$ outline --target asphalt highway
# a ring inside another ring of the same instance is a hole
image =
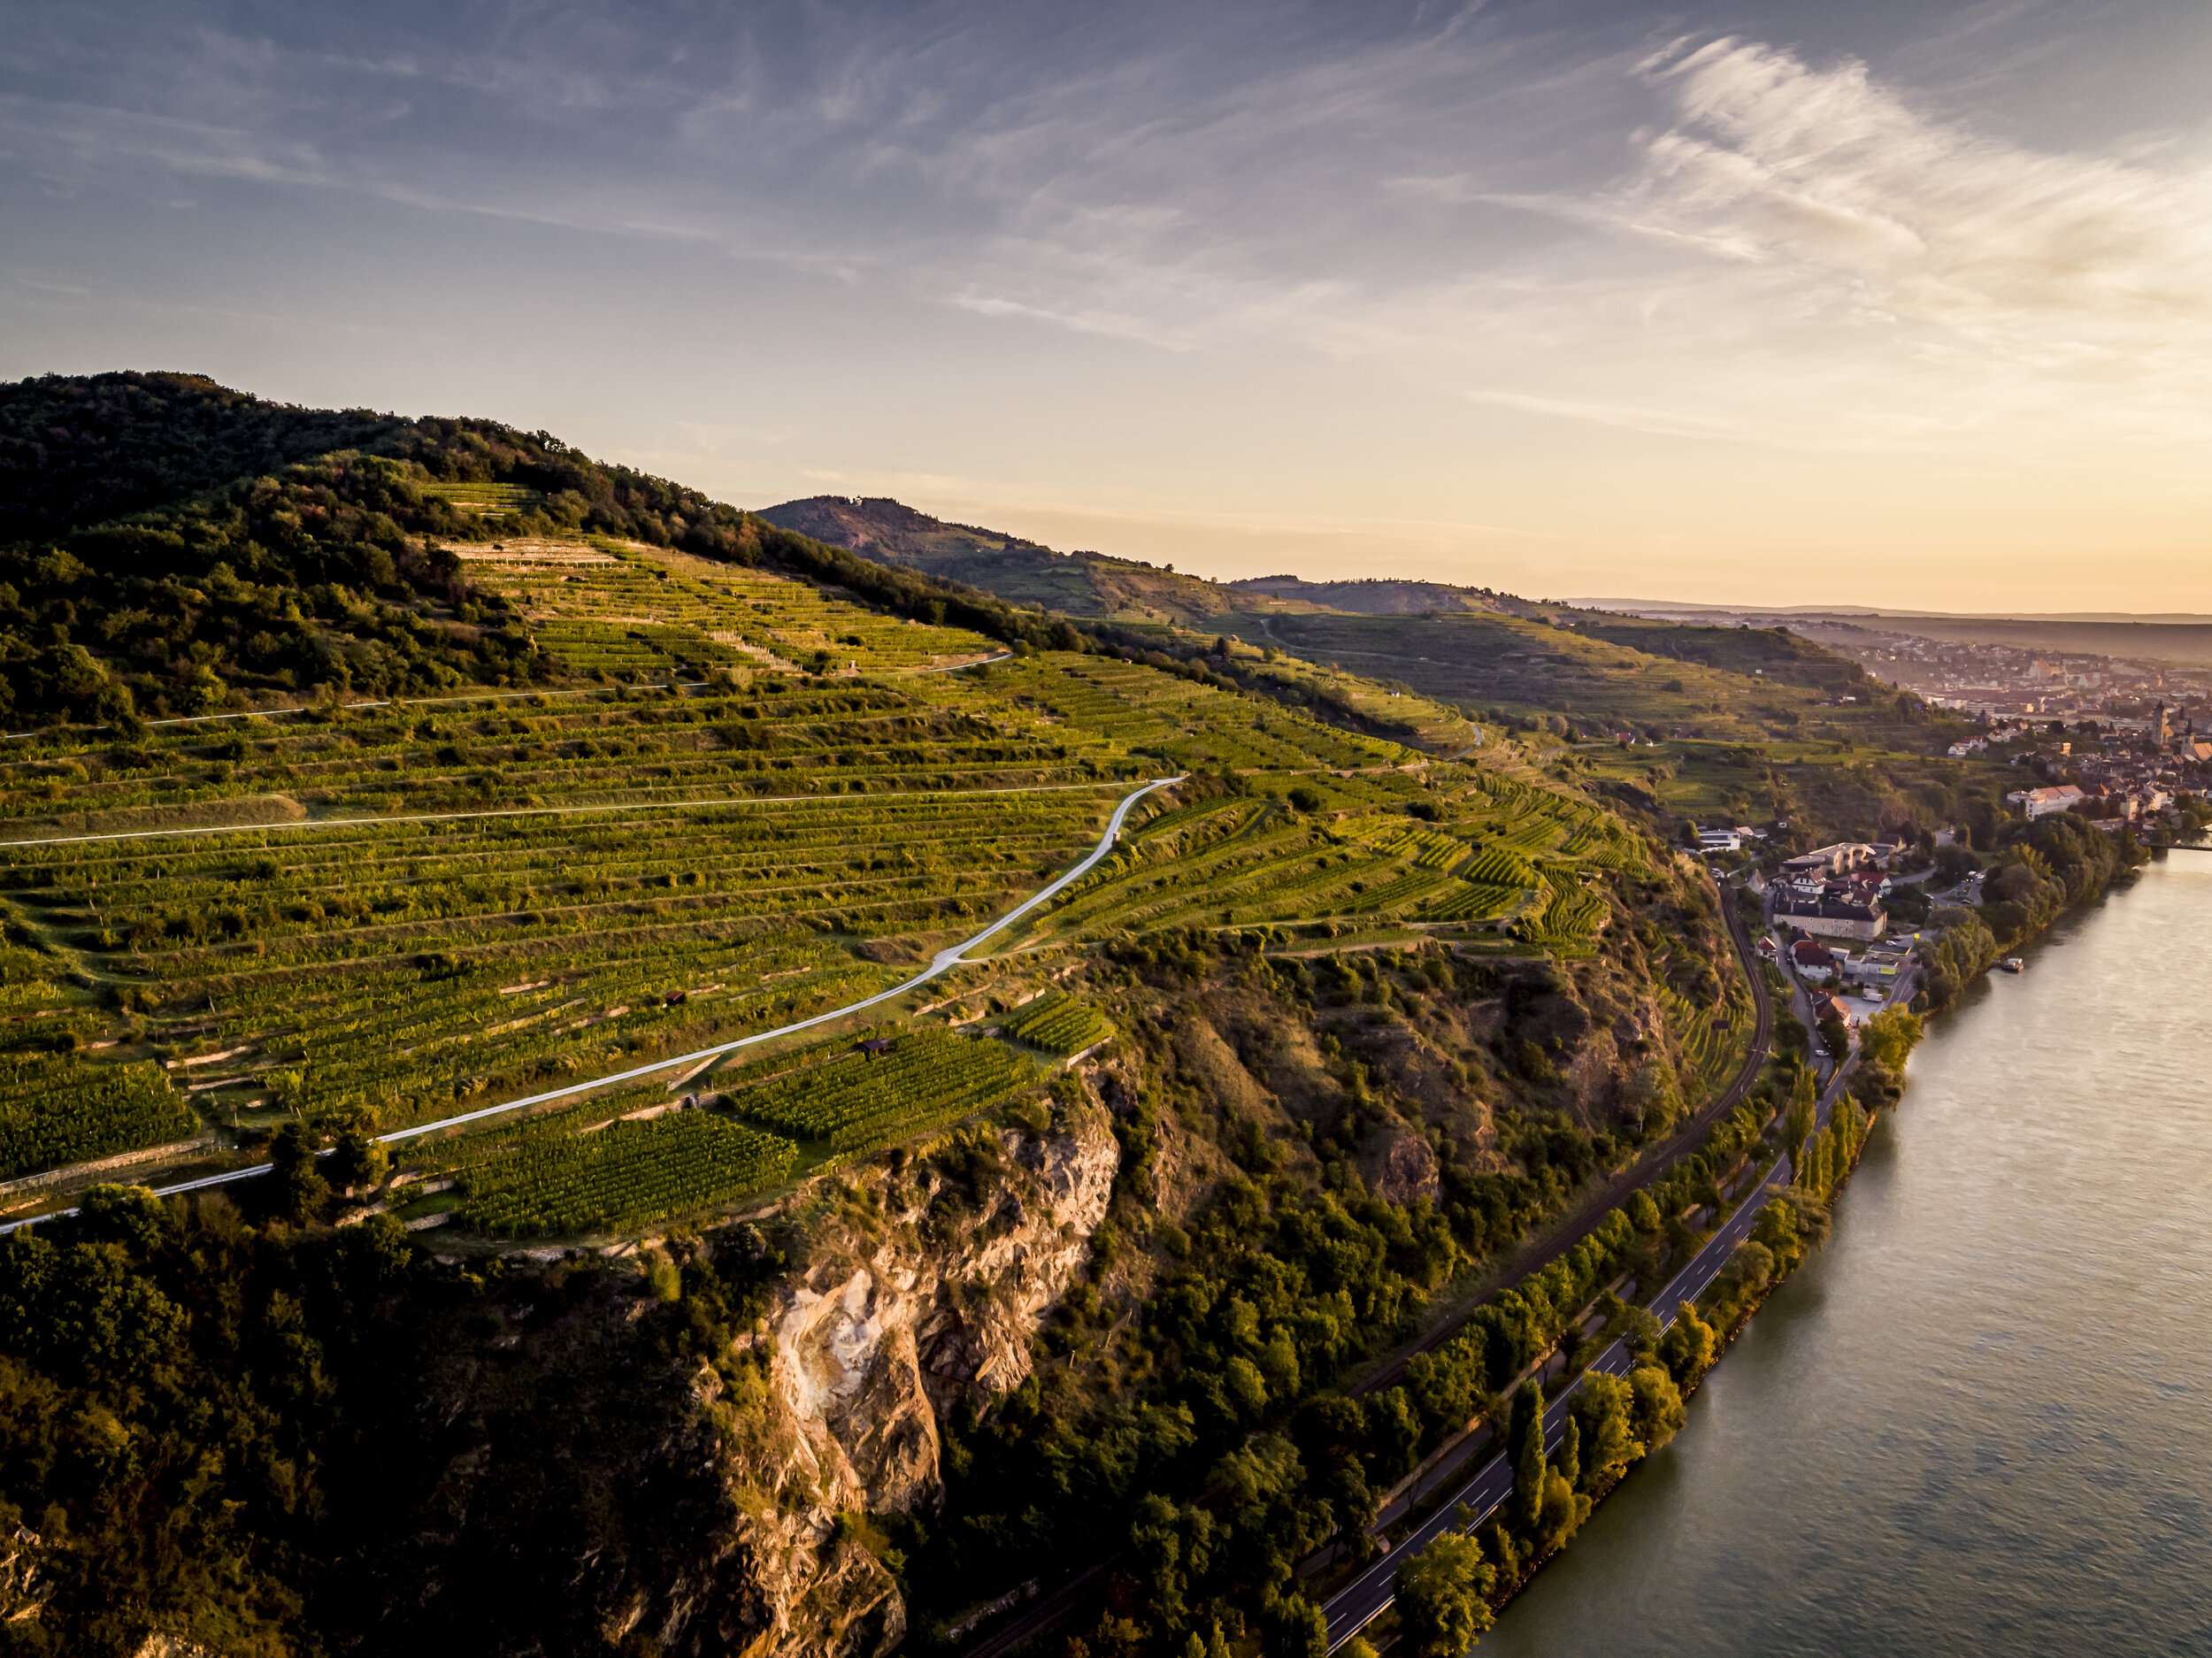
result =
[[[1397,1570],[1441,1534],[1468,1531],[1487,1520],[1511,1492],[1515,1477],[1509,1454],[1502,1451],[1486,1461],[1459,1490],[1444,1499],[1433,1514],[1394,1549],[1379,1558],[1325,1604],[1329,1650],[1334,1651],[1387,1608],[1394,1599]],[[1786,1155],[1771,1163],[1732,1216],[1648,1304],[1664,1327],[1673,1324],[1679,1302],[1693,1301],[1711,1283],[1738,1246],[1748,1237],[1769,1186],[1787,1181],[1789,1163]],[[1579,1378],[1544,1412],[1547,1450],[1557,1447],[1575,1392],[1581,1386]],[[1587,1369],[1613,1377],[1627,1374],[1635,1355],[1624,1342],[1616,1340]]]

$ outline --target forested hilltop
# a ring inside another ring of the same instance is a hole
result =
[[[489,421],[415,419],[275,406],[188,375],[117,373],[82,379],[50,377],[0,388],[0,715],[19,724],[208,713],[280,694],[379,695],[548,682],[565,671],[516,626],[505,600],[469,580],[447,545],[537,536],[613,536],[733,564],[769,565],[846,585],[897,610],[978,627],[1002,640],[1049,629],[983,595],[845,555],[661,480],[589,460],[546,434],[526,434]]]
[[[0,764],[0,1652],[834,1654],[1033,1650],[1073,1658],[1319,1653],[1327,1602],[1407,1518],[1399,1487],[1420,1468],[1509,1439],[1525,1463],[1513,1504],[1434,1562],[1394,1626],[1410,1646],[1477,1629],[1635,1461],[1666,1440],[1723,1331],[1807,1245],[1863,1124],[1850,1114],[1739,1255],[1718,1228],[1774,1156],[1808,1143],[1802,1034],[1774,1032],[1729,909],[1659,802],[1597,762],[1652,754],[1225,635],[1043,610],[836,546],[500,425],[280,409],[185,376],[111,375],[4,388],[7,745]],[[2087,852],[2049,833],[1991,887],[2026,923],[2072,893]],[[1617,1339],[1629,1362],[1574,1393],[1575,1449],[1526,1455],[1532,1398],[1559,1402]],[[1712,1249],[1730,1260],[1682,1318],[1654,1297]]]

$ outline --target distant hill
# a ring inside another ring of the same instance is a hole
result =
[[[888,497],[855,498],[826,495],[793,501],[766,510],[759,515],[771,522],[835,545],[906,563],[1018,551],[1046,553],[1052,549],[1015,535],[937,519]]]
[[[987,591],[1011,603],[1037,606],[1074,616],[1206,627],[1214,618],[1248,602],[1233,587],[1139,561],[1116,558],[1088,551],[1063,553],[1011,533],[939,520],[891,499],[818,496],[766,508],[757,515],[772,524],[826,543]]]
[[[1314,582],[1287,573],[1220,583],[1094,552],[1060,553],[1016,534],[940,520],[889,498],[820,496],[767,508],[759,518],[812,538],[984,590],[1010,603],[1038,605],[1165,644],[1177,629],[1233,637],[1313,664],[1335,665],[1461,706],[1501,710],[1517,717],[1560,716],[1618,729],[1686,733],[1739,741],[1813,732],[1918,747],[1930,740],[1924,727],[1896,718],[1893,696],[1849,660],[1772,626],[1724,626],[1701,615],[1675,622],[1543,604],[1486,588],[1394,579]]]
[[[2108,611],[2031,612],[2017,610],[1962,612],[1836,604],[1789,607],[1770,606],[1733,606],[1643,599],[1583,597],[1564,601],[1576,606],[1664,618],[1688,616],[1704,619],[1783,618],[1798,615],[1891,621],[1913,620],[1969,623],[1999,622],[2025,624],[2109,623],[2132,625],[2212,625],[2212,614],[2188,612],[2146,612]]]
[[[1480,589],[1425,581],[1381,579],[1315,583],[1290,574],[1240,580],[1227,585],[1239,592],[1347,613],[1373,615],[1424,614],[1433,611],[1488,611],[1512,614],[1533,614],[1540,608],[1508,595]]]
[[[1847,629],[1900,633],[1947,642],[2005,646],[2030,651],[2098,655],[2180,666],[2212,666],[2212,618],[2182,613],[1970,614],[1839,606],[1782,609],[1701,606],[1625,600],[1585,601],[1594,607],[1668,623],[1771,627],[1780,625],[1825,630]]]

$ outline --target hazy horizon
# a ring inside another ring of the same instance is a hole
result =
[[[2182,5],[1695,4],[1663,12],[1617,4],[1119,6],[1066,16],[992,4],[573,10],[524,4],[359,9],[96,2],[24,8],[0,53],[0,138],[11,235],[0,272],[0,374],[180,368],[282,401],[495,417],[754,507],[818,493],[892,495],[934,514],[1217,576],[1392,574],[1551,595],[1651,592],[1655,603],[2128,613],[2212,611],[2212,100],[2202,78],[2212,12]]]

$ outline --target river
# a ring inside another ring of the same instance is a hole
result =
[[[2212,1653],[2212,856],[2183,850],[2052,932],[2019,977],[1993,975],[1930,1025],[1899,1113],[1883,1119],[1838,1207],[1832,1240],[1770,1299],[1703,1385],[1675,1442],[1637,1469],[1483,1640],[1479,1658],[1709,1658],[1795,1654],[2032,1658]]]

